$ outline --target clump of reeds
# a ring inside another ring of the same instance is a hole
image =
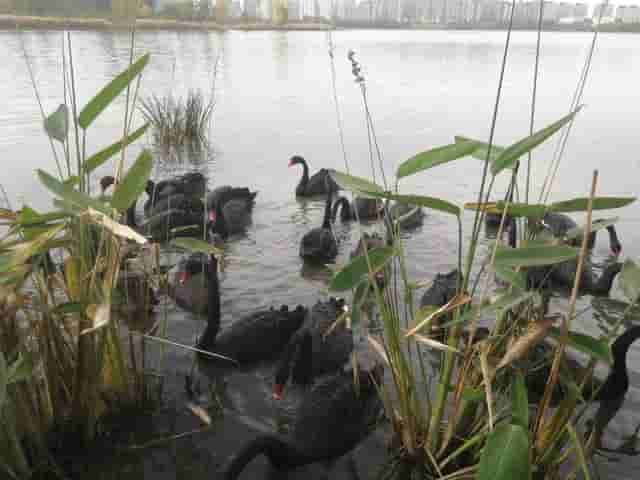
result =
[[[388,221],[389,245],[366,251],[334,275],[328,289],[338,292],[353,289],[352,324],[364,301],[363,292],[372,292],[383,324],[383,336],[368,339],[388,367],[391,381],[380,389],[392,432],[392,456],[382,478],[474,478],[480,480],[506,480],[512,478],[557,478],[561,467],[587,478],[597,434],[581,435],[580,430],[585,426],[583,402],[578,386],[591,381],[595,361],[611,362],[608,340],[571,332],[589,233],[592,227],[591,213],[594,208],[618,208],[633,202],[634,198],[595,197],[596,173],[589,197],[553,203],[528,203],[529,175],[524,203],[515,196],[519,159],[571,122],[580,109],[577,103],[565,117],[517,142],[506,148],[493,144],[497,101],[489,143],[456,136],[456,142],[422,152],[399,165],[393,183],[388,182],[367,101],[365,78],[353,52],[348,53],[356,83],[361,87],[371,160],[371,179],[350,176],[345,153],[346,172],[331,172],[338,185],[358,195],[425,207],[456,220],[458,227],[458,258],[452,261],[461,272],[456,294],[445,306],[415,308],[413,300],[418,283],[409,278],[402,236],[397,222]],[[447,200],[403,193],[399,189],[400,180],[465,157],[475,157],[484,163],[477,202],[464,206],[476,211],[470,241],[463,260],[461,207]],[[492,245],[477,274],[478,242],[495,178],[500,175],[511,175],[510,189],[504,201],[495,205],[503,215],[497,239],[501,239],[509,215],[525,230],[512,249],[497,241]],[[566,311],[551,315],[547,313],[541,288],[529,288],[527,273],[529,268],[550,268],[564,261],[574,262],[577,268],[570,302]],[[555,239],[537,235],[541,217],[547,211],[587,211],[581,249],[571,247]],[[558,371],[568,346],[588,354],[590,361],[584,371]],[[540,400],[533,400],[525,376],[539,368],[546,368]],[[622,275],[625,292],[640,292],[640,268],[628,260],[624,267],[634,274]],[[477,322],[490,315],[496,317],[492,328],[480,337]],[[550,408],[551,394],[561,385],[567,393],[554,410]],[[556,344],[542,344],[543,355],[537,346],[549,336],[556,336]],[[375,278],[383,270],[387,278],[382,288]],[[494,291],[493,280],[498,277],[505,287]],[[549,171],[549,181],[553,180],[558,161]],[[629,296],[629,309],[640,299]],[[384,185],[376,183],[376,167],[378,175]],[[559,329],[552,327],[560,319]]]
[[[201,91],[191,90],[185,99],[173,97],[173,93],[163,97],[153,95],[142,102],[140,109],[145,118],[152,126],[152,134],[156,145],[167,151],[186,147],[194,149],[200,149],[208,144],[207,138],[210,127],[210,123],[215,103],[213,98],[207,99]]]
[[[69,95],[54,113],[47,115],[41,110],[56,166],[56,173],[37,170],[39,180],[52,196],[53,210],[42,214],[24,204],[20,209],[0,209],[0,219],[8,229],[0,239],[0,473],[3,478],[28,478],[40,474],[44,478],[67,478],[56,461],[58,454],[80,455],[107,432],[114,417],[146,411],[158,401],[157,376],[148,374],[144,342],[116,313],[114,302],[122,310],[134,296],[142,300],[135,308],[136,317],[147,315],[150,309],[149,300],[144,286],[128,292],[127,281],[119,281],[124,274],[145,286],[154,282],[144,270],[137,277],[125,263],[125,256],[137,256],[148,240],[118,222],[125,211],[141,194],[152,169],[152,155],[145,149],[128,169],[124,168],[125,148],[145,133],[146,125],[129,133],[137,94],[131,86],[149,61],[148,54],[133,62],[133,34],[131,48],[131,64],[82,108],[77,103],[70,33],[64,33],[63,63],[65,91]],[[127,92],[122,137],[105,149],[92,154],[86,142],[86,133],[100,114],[116,97]],[[116,187],[111,197],[94,197],[89,190],[95,170],[116,154],[120,156],[115,166]],[[31,74],[30,62],[24,53]]]

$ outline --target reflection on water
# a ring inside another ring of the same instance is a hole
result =
[[[303,234],[322,223],[323,200],[296,200],[294,190],[302,173],[286,167],[293,153],[308,158],[312,172],[322,168],[345,169],[336,126],[325,32],[137,32],[135,55],[151,52],[151,60],[142,78],[140,99],[154,94],[184,96],[190,88],[210,92],[215,61],[220,56],[211,142],[215,156],[180,155],[170,161],[156,161],[153,174],[157,179],[195,169],[207,175],[210,189],[223,183],[258,190],[252,225],[245,235],[232,239],[226,247],[231,258],[222,281],[223,325],[257,309],[285,303],[310,305],[326,294],[327,270],[306,267],[297,254]],[[348,161],[352,174],[369,175],[369,152],[359,87],[354,84],[346,54],[350,48],[357,52],[367,79],[367,92],[387,175],[391,175],[399,163],[418,152],[452,142],[454,135],[487,138],[505,32],[450,32],[342,31],[334,33],[337,96],[340,102]],[[640,75],[640,35],[601,35],[584,101],[589,105],[579,114],[553,198],[563,199],[586,195],[593,169],[600,169],[599,195],[637,195],[637,172],[640,141],[637,132],[638,79]],[[9,100],[0,112],[0,157],[10,168],[1,181],[14,205],[23,201],[45,211],[49,200],[33,174],[35,168],[54,168],[22,53],[22,43],[31,61],[45,112],[53,111],[62,100],[62,32],[32,31],[26,32],[0,31],[0,56],[8,82],[0,82],[0,95]],[[590,36],[585,34],[546,33],[544,37],[536,121],[538,127],[565,115],[578,78]],[[128,64],[130,39],[126,33],[78,31],[71,35],[80,104],[84,104],[105,82]],[[528,133],[528,107],[535,49],[535,32],[517,32],[513,38],[495,141],[503,145]],[[421,281],[450,270],[457,264],[457,224],[455,219],[429,210],[420,229],[404,233],[409,278]],[[482,163],[471,159],[457,161],[401,181],[401,192],[442,197],[459,204],[476,200]],[[269,396],[273,366],[225,374],[229,402],[243,414],[273,427],[277,414]],[[619,443],[640,420],[640,345],[634,345],[629,354],[631,386],[623,411],[611,422],[604,442]],[[582,313],[572,327],[595,334],[608,331],[621,315],[621,306],[614,301],[582,297],[577,304]],[[90,153],[110,144],[121,135],[124,98],[119,98],[88,131],[87,144]],[[190,346],[204,328],[204,319],[172,309],[165,319],[170,339]],[[636,259],[640,254],[640,204],[620,211],[619,231],[625,255]],[[192,353],[167,347],[165,359],[173,373],[173,392],[183,391],[184,378],[193,368]],[[336,264],[345,263],[359,236],[359,226],[337,222],[335,230],[341,245]],[[536,198],[554,143],[533,152],[533,191]],[[466,211],[463,220],[464,238],[467,243],[474,217]],[[593,254],[596,261],[608,254],[606,242],[599,242]],[[503,195],[507,180],[496,179],[496,196]],[[141,148],[128,148],[126,161],[129,166]],[[113,163],[100,168],[93,180],[113,171]],[[553,308],[565,308],[566,298],[554,298]],[[488,243],[484,239],[478,255],[485,255]],[[382,231],[375,223],[361,228]],[[614,283],[613,298],[622,298]],[[134,126],[142,124],[141,115],[136,115]],[[634,311],[629,321],[639,319]],[[165,263],[175,263],[175,255]]]

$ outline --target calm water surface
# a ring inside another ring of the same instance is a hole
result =
[[[211,187],[221,184],[247,185],[259,191],[253,224],[245,237],[231,241],[228,248],[235,257],[223,277],[223,310],[226,321],[257,308],[284,302],[310,304],[325,295],[324,280],[304,269],[297,253],[301,235],[321,222],[322,202],[296,200],[293,193],[301,172],[286,167],[291,154],[303,154],[314,171],[322,167],[344,168],[333,100],[326,34],[322,32],[231,32],[227,33],[143,32],[137,35],[136,55],[151,52],[151,61],[144,73],[140,96],[173,94],[179,96],[195,88],[210,92],[216,58],[220,58],[215,84],[216,106],[212,130],[215,158],[198,162],[156,163],[157,178],[195,168],[208,174]],[[354,49],[366,75],[367,92],[387,175],[392,175],[397,165],[417,152],[452,141],[455,134],[484,139],[488,136],[505,34],[501,32],[441,32],[349,31],[335,33],[336,88],[342,116],[347,156],[352,173],[369,176],[368,142],[359,87],[353,81],[346,53]],[[577,118],[552,198],[561,199],[587,195],[593,169],[600,171],[598,195],[637,195],[640,141],[637,132],[640,71],[640,35],[601,35],[584,98],[585,107]],[[35,208],[47,209],[48,198],[35,179],[34,168],[55,169],[22,51],[29,56],[45,112],[52,112],[63,99],[61,32],[35,31],[22,33],[0,31],[0,56],[3,60],[0,98],[6,99],[0,112],[0,158],[5,166],[0,180],[14,206],[26,203]],[[579,33],[549,33],[543,38],[536,123],[540,127],[566,114],[592,37]],[[496,142],[505,144],[527,134],[536,34],[517,31],[513,37],[496,131]],[[121,33],[73,32],[73,50],[80,104],[84,104],[104,83],[128,65],[129,36]],[[428,214],[423,227],[407,236],[410,274],[418,280],[455,266],[456,222],[440,214]],[[459,204],[476,198],[482,164],[469,158],[401,182],[402,192],[441,196]],[[271,418],[272,404],[250,400],[257,395],[267,400],[272,371],[267,367],[231,377],[229,392],[238,408],[257,418]],[[632,384],[623,410],[610,425],[606,441],[615,445],[640,422],[640,342],[629,352]],[[89,152],[110,144],[122,131],[123,100],[105,112],[88,134]],[[620,211],[619,231],[626,257],[637,258],[640,253],[640,204]],[[202,320],[175,310],[170,315],[170,335],[173,340],[190,344],[203,327]],[[595,333],[615,316],[616,304],[600,300],[579,319],[580,328]],[[533,192],[537,195],[555,144],[551,143],[533,153]],[[355,226],[337,225],[337,233],[343,240],[339,261],[346,260],[357,235]],[[189,371],[193,359],[182,351],[167,352],[178,377]],[[598,262],[608,254],[604,234],[594,253]],[[465,233],[471,232],[471,214],[464,218]],[[592,305],[590,297],[580,299],[581,309]],[[497,192],[502,193],[506,183],[498,181]],[[611,297],[622,298],[616,286]],[[137,148],[128,153],[132,161]]]

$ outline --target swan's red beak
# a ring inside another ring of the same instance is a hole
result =
[[[292,159],[290,159],[288,163],[288,167],[290,167],[294,165],[294,160]]]
[[[182,285],[187,281],[189,275],[188,272],[184,271],[185,272],[179,272],[177,275],[177,279],[179,284]]]
[[[616,257],[618,257],[621,253],[622,250],[621,247],[615,247],[611,248],[611,254]]]
[[[272,397],[276,400],[281,400],[283,395],[283,391],[284,385],[280,384],[275,384],[273,388],[272,395]]]
[[[214,210],[211,210],[209,213],[208,217],[210,222],[215,224],[216,220],[216,214]]]

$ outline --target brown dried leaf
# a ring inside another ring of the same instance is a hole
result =
[[[522,358],[527,352],[547,335],[549,329],[553,324],[556,318],[557,317],[546,317],[540,321],[531,323],[527,332],[516,340],[507,351],[504,356],[498,364],[496,368],[497,370],[509,364],[518,359]]]
[[[447,303],[426,317],[405,334],[405,338],[415,335],[417,331],[421,330],[435,319],[452,311],[459,307],[468,303],[471,301],[471,297],[463,292],[454,297]]]

